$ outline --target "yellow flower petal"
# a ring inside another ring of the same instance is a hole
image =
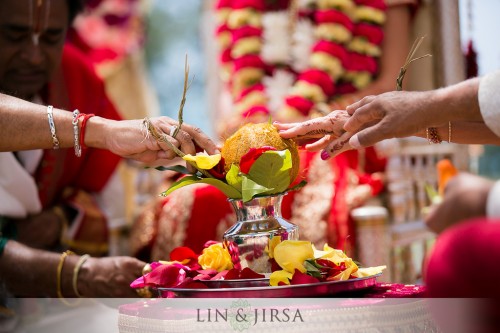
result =
[[[284,270],[279,270],[281,271],[276,271],[271,274],[270,277],[270,285],[273,286],[278,286],[280,281],[288,285],[290,284],[290,279],[292,278],[293,274]]]
[[[384,269],[388,268],[384,265],[382,266],[370,267],[364,268],[360,268],[352,275],[359,278],[363,277],[372,276],[381,273]]]
[[[225,270],[234,268],[233,267],[230,254],[225,247],[221,243],[217,243],[212,245],[207,248],[203,249],[202,254],[198,258],[198,262],[203,269],[214,269],[219,272]]]
[[[207,170],[211,169],[217,165],[221,159],[221,154],[209,155],[203,154],[203,153],[195,156],[188,154],[183,157],[184,160],[196,163],[196,164],[200,169]]]
[[[274,258],[274,250],[277,245],[281,242],[281,236],[274,236],[274,237],[270,239],[267,247],[266,248],[267,253],[268,251],[269,258]]]
[[[274,250],[274,257],[278,265],[285,270],[291,273],[294,273],[296,268],[303,273],[307,271],[303,264],[305,260],[314,258],[314,253],[313,248],[311,242],[305,241],[301,241],[285,240],[276,246]]]

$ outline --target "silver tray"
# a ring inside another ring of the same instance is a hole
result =
[[[296,297],[319,297],[351,292],[358,291],[372,287],[376,284],[376,280],[382,273],[367,277],[352,279],[341,281],[333,281],[295,285],[278,286],[274,287],[268,286],[254,286],[250,285],[242,286],[245,280],[225,280],[227,287],[219,288],[196,289],[178,288],[156,288],[160,296],[165,296],[166,292],[170,293],[169,297],[209,298],[273,298]],[[269,280],[267,279],[248,279],[251,280]],[[239,281],[238,284],[231,281]]]

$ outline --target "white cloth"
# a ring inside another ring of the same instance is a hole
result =
[[[24,218],[31,214],[35,214],[40,212],[42,208],[39,198],[36,184],[30,172],[34,172],[42,156],[42,150],[25,151],[19,155],[20,160],[29,168],[29,171],[17,160],[12,152],[0,152],[0,215],[15,218]]]
[[[500,71],[498,71],[487,75],[482,78],[479,85],[478,97],[480,110],[485,123],[497,136],[500,136],[500,94],[499,96],[500,88]]]

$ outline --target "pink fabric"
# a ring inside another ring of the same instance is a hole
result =
[[[500,265],[498,264],[500,257],[500,221],[490,221],[484,218],[471,220],[451,228],[439,236],[428,262],[426,273],[426,282],[428,289],[428,296],[445,298],[452,297],[484,297],[500,299]]]

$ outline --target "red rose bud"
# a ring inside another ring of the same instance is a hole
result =
[[[249,67],[265,69],[265,64],[259,55],[245,55],[234,60],[234,71],[236,72],[241,69]]]
[[[276,148],[269,146],[262,146],[264,147],[256,148],[251,148],[246,154],[241,157],[240,162],[240,171],[245,174],[248,174],[253,164],[264,152],[269,151],[276,151]]]
[[[346,27],[349,31],[353,31],[354,25],[350,18],[345,14],[337,10],[329,9],[327,10],[318,10],[315,14],[315,19],[318,24],[325,23],[336,23],[341,24]]]
[[[378,65],[376,60],[373,57],[353,52],[349,53],[349,62],[346,64],[345,68],[350,71],[365,71],[369,72],[373,74],[377,73],[378,69]]]
[[[235,9],[241,9],[250,8],[254,9],[258,11],[264,11],[265,9],[265,4],[264,0],[233,0],[232,3],[232,8]]]
[[[255,105],[253,106],[252,106],[242,113],[242,117],[244,118],[248,118],[260,113],[266,115],[270,114],[269,109],[264,105]]]
[[[259,38],[262,34],[262,30],[263,29],[250,26],[243,26],[243,27],[236,29],[232,31],[232,42],[234,43],[240,39],[245,38],[259,36]]]
[[[365,6],[374,8],[385,11],[387,7],[385,1],[386,0],[357,0],[355,1],[358,6]]]
[[[335,93],[335,88],[334,83],[330,76],[325,72],[321,70],[315,69],[311,69],[305,71],[299,75],[298,80],[304,81],[313,84],[319,85],[327,96],[331,96]]]
[[[224,180],[225,178],[226,172],[225,174],[224,164],[225,166],[224,158],[221,157],[221,158],[218,164],[211,169],[206,171],[211,175],[217,179]]]
[[[231,8],[232,4],[232,0],[218,0],[215,6],[215,9]]]
[[[347,61],[347,53],[346,49],[342,46],[336,43],[323,40],[321,40],[313,47],[312,51],[315,52],[323,52],[338,58],[342,63],[344,66]]]
[[[285,103],[290,106],[296,109],[305,116],[307,116],[314,105],[314,102],[313,102],[308,99],[301,96],[290,96],[285,99]]]
[[[380,45],[383,39],[384,33],[383,34],[383,29],[379,26],[374,25],[365,23],[360,23],[355,26],[354,31],[354,35],[356,36],[360,36],[364,37],[371,43],[378,45]]]
[[[227,48],[221,52],[220,57],[220,62],[224,64],[229,63],[233,61],[233,59],[231,55],[231,48]]]

